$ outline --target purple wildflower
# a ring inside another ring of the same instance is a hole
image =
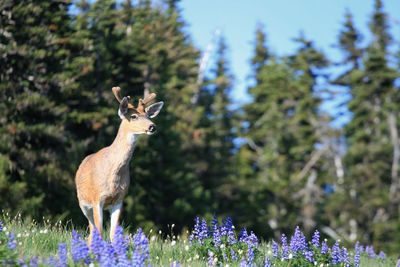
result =
[[[303,250],[302,254],[305,256],[305,259],[312,263],[314,263],[314,257],[313,259],[314,253],[312,250]]]
[[[9,238],[8,245],[9,249],[13,250],[17,247],[17,243],[15,239],[15,237],[13,233],[10,233]]]
[[[319,248],[320,244],[320,235],[318,230],[315,230],[314,234],[313,234],[311,243],[314,247]]]
[[[376,254],[375,254],[373,246],[367,246],[365,249],[365,250],[367,253],[369,258],[376,258]]]
[[[208,266],[216,266],[216,262],[214,260],[214,253],[212,251],[208,250]]]
[[[67,252],[67,247],[65,243],[60,243],[58,249],[58,254],[59,262],[58,262],[60,267],[64,267],[67,266],[67,257],[68,259]]]
[[[1,220],[0,221],[0,232],[2,232],[3,228],[3,224]]]
[[[247,265],[251,265],[252,263],[252,261],[253,263],[255,259],[254,256],[254,248],[251,246],[248,247],[247,256]]]
[[[227,217],[226,224],[228,238],[228,242],[231,246],[232,245],[237,243],[236,237],[235,239],[235,233],[234,231],[235,227],[234,227],[232,219],[229,217]]]
[[[332,262],[332,264],[335,265],[341,261],[341,259],[339,243],[336,241],[332,248],[331,256]]]
[[[245,240],[248,236],[248,233],[246,228],[245,228],[241,230],[240,233],[239,238],[239,242],[245,242]]]
[[[231,255],[233,260],[237,261],[238,259],[238,258],[234,250],[231,248]]]
[[[221,241],[221,236],[218,225],[218,222],[213,224],[213,239],[214,247],[218,249],[220,247]]]
[[[127,266],[128,264],[128,260],[127,251],[128,251],[127,247],[127,243],[123,234],[123,228],[118,225],[116,226],[115,233],[113,243],[113,247],[118,259],[119,266]]]
[[[195,223],[194,228],[190,236],[189,237],[189,241],[192,246],[193,239],[194,240],[198,240],[199,233],[200,229],[200,219],[198,215],[194,220]]]
[[[387,256],[386,255],[383,251],[380,251],[379,256],[378,254],[379,258],[384,259],[386,259]]]
[[[107,267],[116,266],[116,262],[115,253],[114,249],[112,245],[109,241],[105,242],[104,242],[100,256],[100,266],[103,267]]]
[[[281,242],[282,240],[282,253],[281,258],[285,260],[288,260],[289,259],[288,255],[289,257],[289,247],[287,243],[287,238],[284,233],[283,235],[282,233]]]
[[[300,230],[298,225],[295,230],[295,232],[291,239],[290,244],[290,248],[296,258],[296,256],[297,252],[305,250],[307,248],[306,239],[303,233]]]
[[[96,226],[93,230],[92,236],[91,247],[91,251],[94,256],[95,256],[95,260],[98,261],[100,260],[100,256],[103,248],[103,244],[104,242]]]
[[[267,255],[266,254],[265,259],[264,267],[271,267],[272,265]]]
[[[272,249],[273,257],[276,258],[278,257],[279,247],[277,243],[273,240],[272,243]]]
[[[208,237],[207,224],[206,220],[203,217],[202,221],[198,234],[198,239],[201,245],[202,243],[203,245],[203,240],[207,238]]]
[[[329,250],[329,248],[326,242],[327,241],[323,241],[322,245],[321,246],[321,254],[327,254]]]
[[[355,245],[355,251],[358,251],[363,252],[365,250],[363,246],[359,244],[359,241],[357,241]]]
[[[36,257],[33,257],[30,259],[29,266],[36,267],[38,266],[38,260],[39,260],[38,256],[34,256]]]
[[[349,267],[350,265],[350,260],[349,255],[346,248],[344,247],[342,247],[341,252],[341,260],[344,264],[345,267]]]
[[[354,263],[355,267],[359,267],[360,261],[360,250],[357,250],[355,255],[354,258]]]
[[[89,249],[86,244],[86,240],[81,239],[82,236],[79,234],[74,230],[72,232],[71,249],[71,253],[73,261],[77,263],[83,261],[87,264],[91,263],[90,262],[89,253]]]
[[[133,237],[133,244],[135,248],[134,253],[137,261],[144,262],[150,259],[149,253],[149,249],[148,244],[149,243],[148,239],[144,233],[143,232],[141,228],[140,227],[137,231],[137,232]],[[142,255],[141,256],[141,257],[138,256]]]
[[[58,264],[60,263],[59,262],[57,258],[56,258],[52,255],[44,261],[44,264],[49,266],[53,266],[55,267],[62,266]],[[62,265],[64,266],[65,266],[67,265]]]

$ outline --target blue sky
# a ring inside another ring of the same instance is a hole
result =
[[[340,61],[340,51],[332,46],[337,42],[337,37],[344,22],[346,9],[351,10],[356,27],[363,33],[365,42],[369,39],[368,23],[373,12],[374,0],[246,0],[184,0],[179,5],[182,11],[182,15],[187,25],[186,29],[197,47],[204,51],[212,39],[215,31],[219,28],[226,39],[229,48],[228,57],[232,73],[235,77],[235,86],[232,96],[235,102],[239,104],[249,101],[246,91],[251,81],[248,77],[251,73],[249,61],[253,54],[256,27],[258,23],[262,23],[267,34],[267,46],[275,53],[281,56],[289,54],[296,50],[296,46],[292,39],[299,36],[302,31],[307,38],[313,41],[318,49],[322,50],[332,61]],[[398,42],[400,38],[400,0],[383,0],[385,10],[389,15],[392,33]],[[325,109],[332,110],[332,105],[328,103]],[[207,67],[212,66],[212,57]]]

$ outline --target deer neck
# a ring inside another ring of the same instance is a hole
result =
[[[123,119],[119,128],[118,133],[114,141],[110,147],[113,154],[113,160],[121,167],[122,167],[129,163],[133,153],[137,140],[139,135],[134,133],[130,132],[127,126],[127,122]]]

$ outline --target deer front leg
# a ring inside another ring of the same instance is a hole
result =
[[[102,235],[103,217],[103,203],[99,202],[101,203],[95,203],[93,206],[93,210],[94,224],[97,228],[100,234],[101,237]]]
[[[116,227],[117,227],[120,214],[122,205],[122,201],[118,202],[110,208],[111,218],[110,238],[111,242],[113,242],[113,238],[115,233]]]

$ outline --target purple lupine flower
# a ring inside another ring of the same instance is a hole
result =
[[[357,250],[355,255],[354,258],[354,263],[355,267],[359,267],[360,261],[360,252],[362,251],[358,250]]]
[[[248,246],[247,256],[247,260],[246,262],[249,267],[255,259],[254,256],[254,248],[252,246]]]
[[[266,254],[265,259],[264,267],[271,267],[272,265],[268,256]]]
[[[342,247],[341,252],[341,260],[344,264],[345,267],[349,267],[350,265],[350,260],[349,255],[346,248],[344,247]]]
[[[103,267],[107,267],[116,266],[117,264],[115,253],[113,246],[110,241],[107,241],[103,243],[102,250],[100,254],[100,266]]]
[[[307,248],[306,239],[303,233],[300,231],[299,226],[296,226],[295,232],[291,239],[290,244],[290,248],[294,255],[295,258],[297,255],[297,251],[302,251],[306,249]]]
[[[222,256],[223,254],[223,259],[226,260],[228,259],[224,250],[223,252]]]
[[[45,265],[57,267],[60,266],[59,263],[58,259],[52,255],[50,257],[49,255],[49,259],[48,257],[44,262]],[[67,265],[62,265],[65,266]]]
[[[279,249],[279,247],[277,243],[273,240],[272,243],[272,249],[273,257],[276,258],[278,257]]]
[[[146,266],[146,259],[144,255],[138,250],[135,250],[132,255],[131,262],[131,266]]]
[[[302,254],[305,256],[305,259],[312,263],[314,263],[314,252],[311,250],[303,250]]]
[[[367,246],[365,249],[365,250],[367,253],[369,258],[376,258],[376,254],[375,254],[373,246]]]
[[[318,230],[315,230],[314,234],[313,234],[311,243],[314,247],[319,248],[320,244],[320,235]]]
[[[321,254],[327,254],[329,250],[329,248],[326,242],[327,241],[323,241],[321,247]]]
[[[232,247],[231,250],[231,255],[233,260],[237,261],[238,259],[238,258],[234,250],[233,249]]]
[[[3,228],[3,224],[1,220],[0,221],[0,232],[2,232]]]
[[[33,257],[30,259],[29,266],[36,267],[38,266],[38,260],[39,260],[38,256],[34,256],[36,257]]]
[[[246,228],[245,228],[241,230],[240,233],[239,238],[239,242],[245,242],[245,240],[248,236],[248,233]]]
[[[9,238],[8,245],[9,249],[13,250],[17,247],[17,243],[15,239],[15,235],[12,233],[10,233]]]
[[[127,250],[128,252],[127,244],[126,240],[123,234],[123,229],[121,226],[117,225],[114,236],[113,245],[114,250],[118,258],[118,266],[126,266],[128,265],[128,261]]]
[[[207,261],[208,266],[216,266],[216,262],[214,260],[214,253],[212,251],[208,250],[208,263]]]
[[[141,228],[140,227],[137,231],[137,232],[133,237],[133,244],[135,248],[135,251],[133,252],[137,252],[135,256],[135,257],[139,257],[139,254],[143,255],[142,256],[142,260],[141,258],[139,259],[143,261],[150,260],[149,248],[148,246],[149,242],[148,239]]]
[[[341,259],[339,243],[336,241],[332,248],[331,256],[332,262],[332,264],[335,265],[341,261]]]
[[[195,223],[194,228],[190,236],[189,237],[189,242],[191,246],[193,241],[194,240],[198,240],[199,233],[200,229],[200,219],[198,215],[194,220]]]
[[[246,261],[244,260],[246,259],[242,259],[240,263],[239,262],[239,267],[248,267],[248,265]]]
[[[58,256],[59,260],[58,262],[58,266],[63,267],[67,266],[67,257],[68,259],[67,252],[67,247],[65,243],[59,243],[58,250]]]
[[[100,260],[100,256],[103,249],[103,244],[104,242],[97,228],[98,227],[94,227],[92,235],[91,247],[91,251],[94,256],[95,256],[95,260],[98,261]]]
[[[365,250],[363,246],[359,244],[359,241],[357,241],[355,245],[355,251],[358,251],[363,252]]]
[[[285,234],[282,234],[281,240],[282,242],[282,251],[281,258],[285,260],[288,260],[289,259],[288,255],[289,257],[289,247],[287,243],[287,236],[286,238]]]
[[[221,235],[219,230],[218,223],[214,224],[213,225],[213,239],[214,247],[218,249],[220,247],[221,243]]]
[[[220,229],[220,235],[223,236],[227,235],[228,231],[228,229],[226,225],[226,221],[223,219],[222,218]]]
[[[72,231],[71,250],[71,255],[74,262],[79,262],[83,261],[87,264],[91,263],[90,262],[89,253],[89,249],[87,245],[85,240],[81,239],[82,236],[79,234],[74,230]]]
[[[387,256],[386,255],[383,251],[380,251],[379,256],[378,254],[379,258],[384,259],[386,259]]]
[[[203,218],[202,217],[202,221],[198,234],[198,239],[201,245],[202,243],[203,245],[203,240],[207,238],[208,236],[207,223],[205,219]]]

